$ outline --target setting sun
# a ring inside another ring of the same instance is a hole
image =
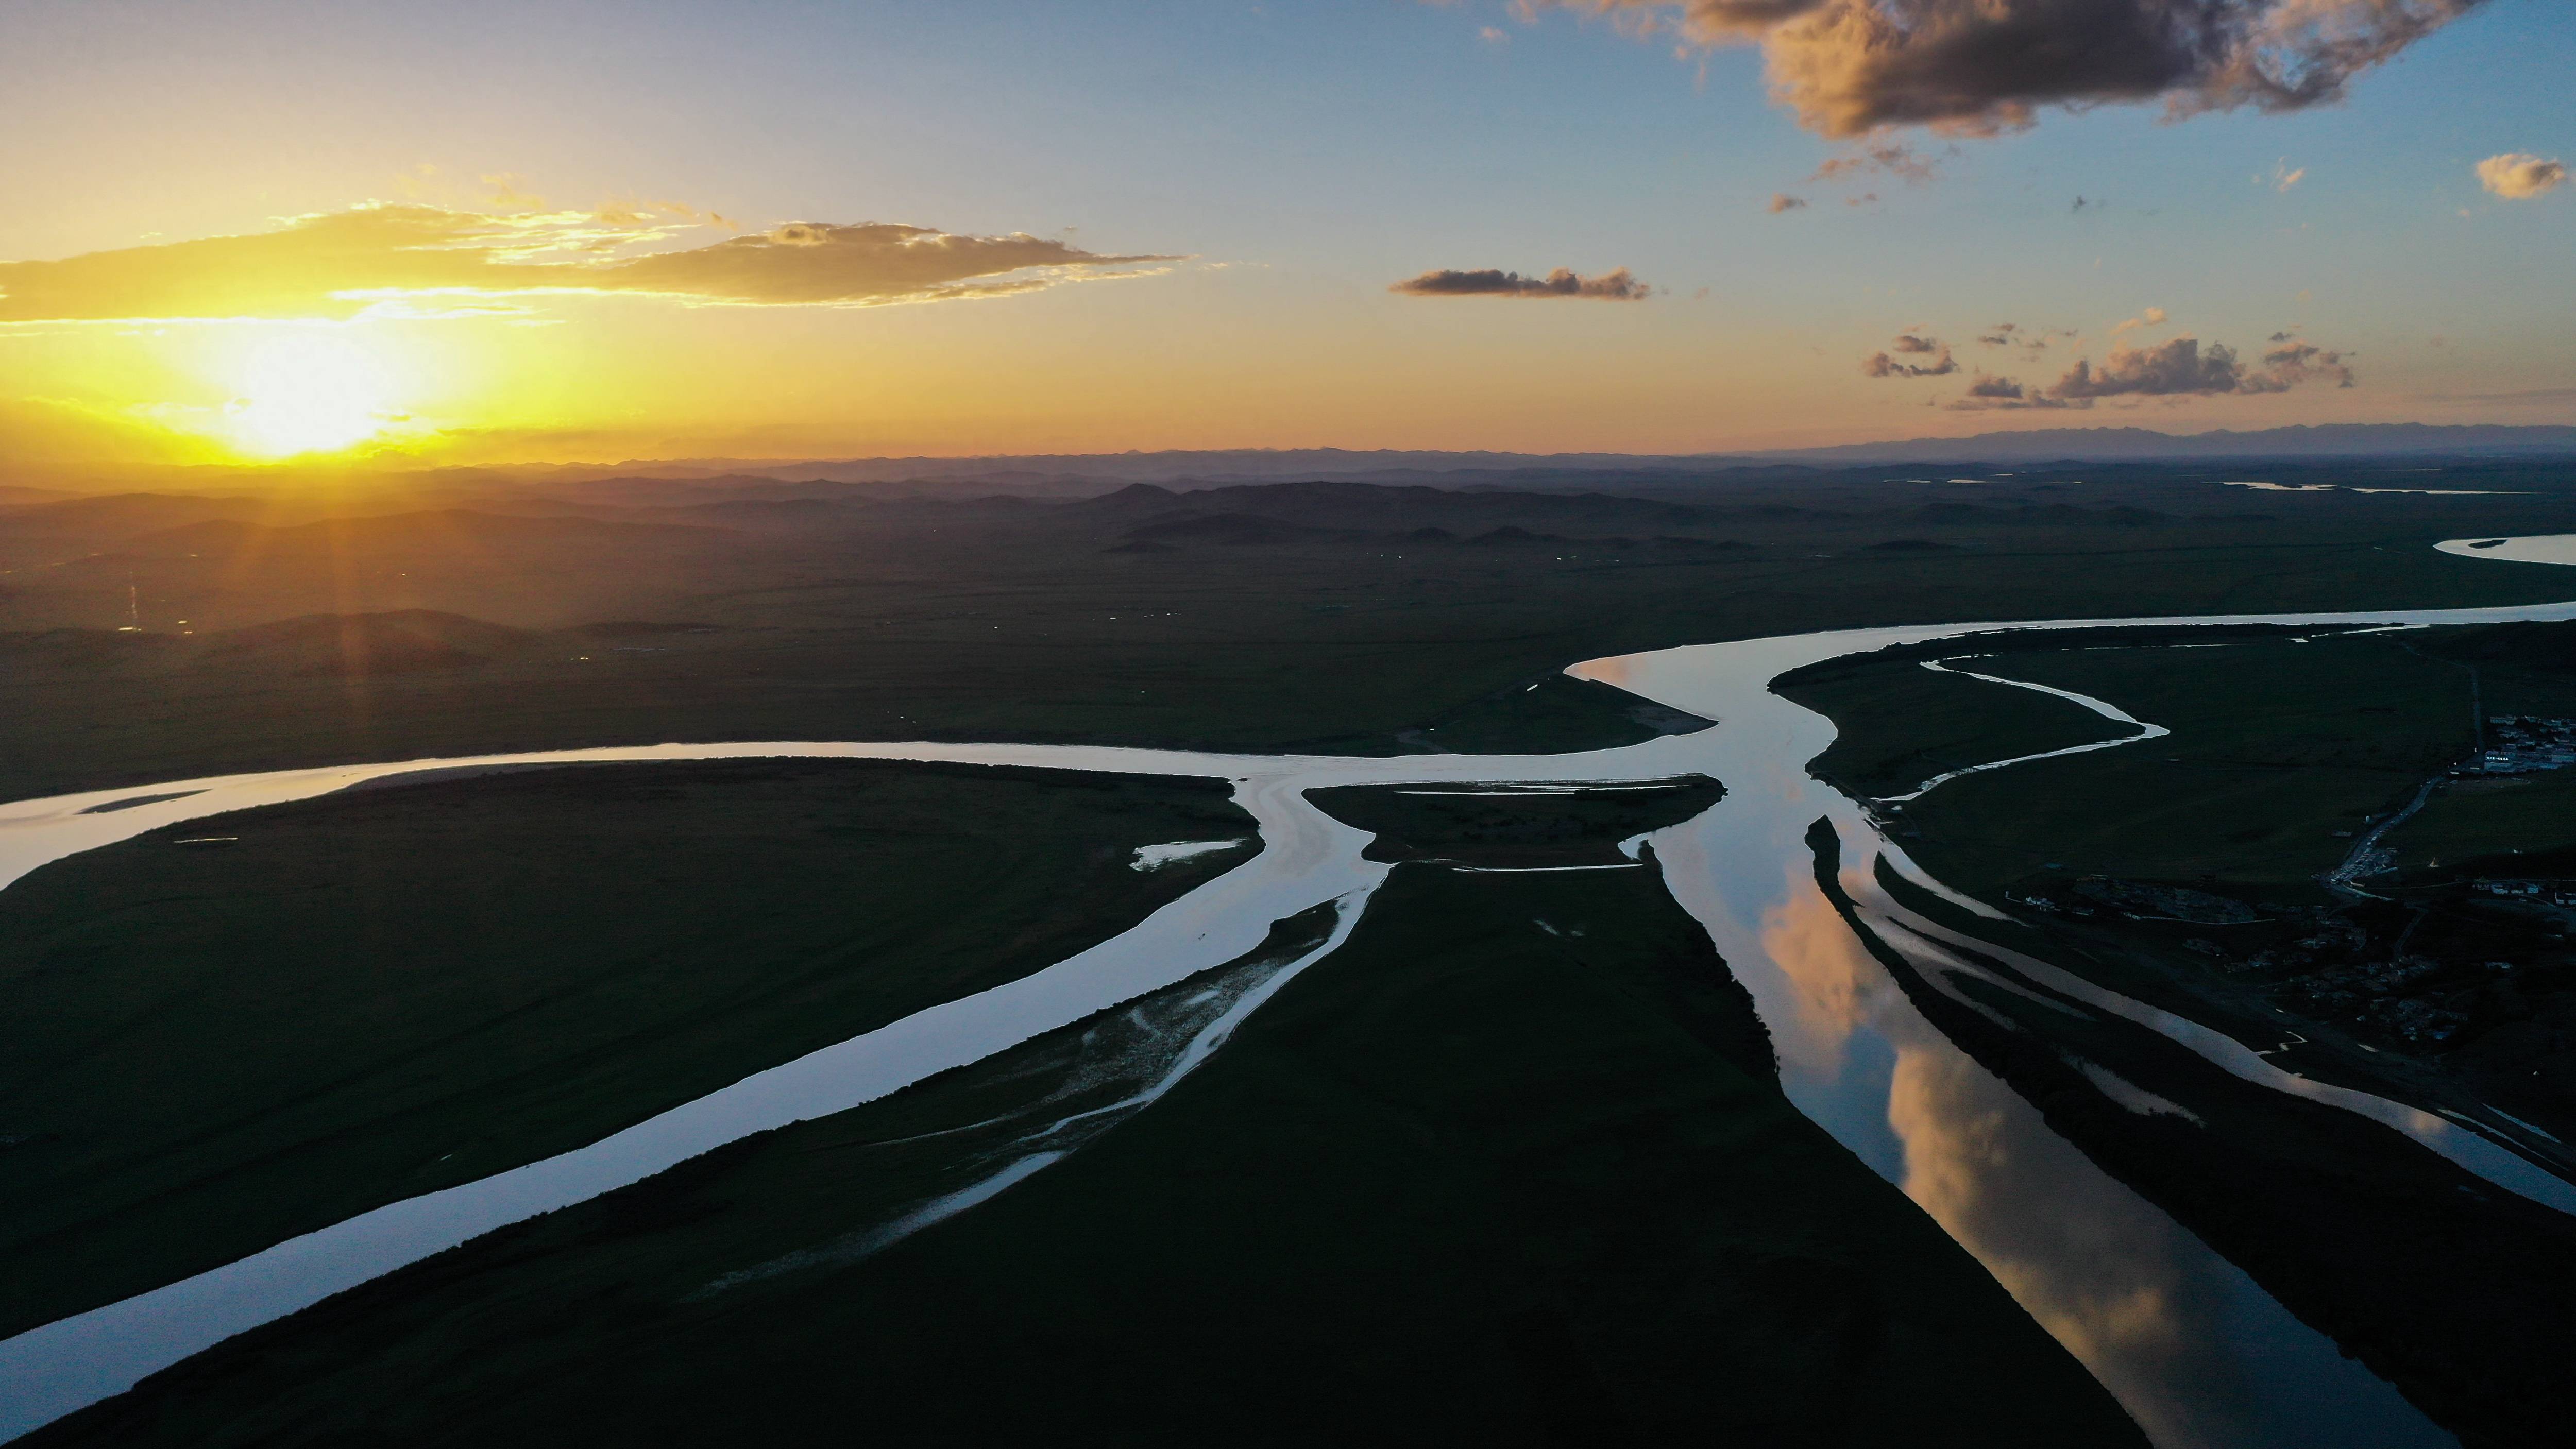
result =
[[[382,358],[344,337],[299,332],[261,340],[246,356],[239,371],[240,394],[226,409],[226,428],[240,450],[267,458],[343,450],[383,435],[397,419],[390,410],[391,387]]]

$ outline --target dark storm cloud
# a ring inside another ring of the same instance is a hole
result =
[[[1609,15],[1635,29],[1664,32],[1703,45],[1756,41],[1764,50],[1772,90],[1810,129],[1832,137],[1858,136],[1883,127],[1922,124],[1962,134],[1990,134],[2029,125],[2040,106],[2160,101],[2175,115],[2250,106],[2267,111],[2293,111],[2339,99],[2351,78],[2481,4],[2484,0],[1525,0],[1526,5]]]
[[[1576,299],[1636,301],[1652,296],[1653,288],[1636,280],[1625,267],[1589,278],[1562,267],[1542,277],[1530,277],[1514,272],[1492,269],[1467,271],[1446,269],[1427,272],[1392,285],[1389,290],[1406,295],[1432,297],[1490,297],[1532,299]]]

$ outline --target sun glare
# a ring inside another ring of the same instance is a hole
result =
[[[239,375],[240,394],[227,409],[227,425],[238,448],[258,456],[277,457],[344,450],[384,434],[396,420],[390,410],[392,387],[382,360],[354,341],[338,335],[291,333],[264,339],[244,358]]]

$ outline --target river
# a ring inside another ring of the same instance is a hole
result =
[[[1335,904],[1337,926],[1292,967],[1326,956],[1346,937],[1390,867],[1362,858],[1370,837],[1309,805],[1306,791],[1345,785],[1621,783],[1707,775],[1728,787],[1718,805],[1651,838],[1668,889],[1708,931],[1770,1027],[1790,1100],[1926,1210],[2112,1391],[2163,1449],[2272,1445],[2443,1445],[2456,1441],[2159,1208],[2107,1175],[1919,1013],[1818,887],[1804,834],[1821,817],[1841,836],[1843,884],[1872,928],[1913,959],[1968,972],[1967,947],[2169,1038],[2247,1082],[2324,1101],[2379,1121],[2498,1187],[2576,1214],[2576,1188],[2514,1150],[2509,1122],[2460,1123],[2390,1100],[2288,1074],[2225,1034],[1969,938],[1909,911],[1875,884],[1878,859],[1982,915],[1998,914],[1930,882],[1853,802],[1806,773],[1835,736],[1831,722],[1769,691],[1779,674],[1842,655],[1987,631],[2154,625],[2426,625],[2576,619],[2574,603],[2483,609],[1973,623],[1841,631],[1704,645],[1581,662],[1567,671],[1718,722],[1709,730],[1576,755],[1257,756],[1076,746],[815,742],[675,744],[356,765],[219,777],[0,805],[0,889],[46,863],[172,824],[393,781],[580,763],[794,756],[947,762],[1227,780],[1260,827],[1261,853],[1100,944],[1022,979],[930,1009],[760,1073],[577,1150],[369,1212],[194,1277],[0,1341],[0,1440],[23,1434],[229,1337],[501,1226],[597,1196],[749,1134],[844,1110],[1256,951],[1274,921]],[[2101,1089],[2126,1105],[2140,1089],[2104,1076]]]

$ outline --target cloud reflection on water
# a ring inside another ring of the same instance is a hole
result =
[[[1769,1023],[1783,1072],[1830,1082],[1843,1074],[1848,1040],[1873,1010],[1872,994],[1892,984],[1844,925],[1828,900],[1793,869],[1784,898],[1763,912],[1760,939],[1763,953],[1781,972],[1789,988],[1790,1018]]]
[[[1794,1097],[1840,1096],[1842,1111],[1809,1112],[1828,1123],[1877,1098],[1901,1155],[1895,1182],[2113,1393],[2163,1449],[2246,1446],[2449,1443],[2450,1439],[2161,1209],[2101,1169],[2047,1123],[2039,1111],[1925,1019],[1806,871],[1792,867],[1776,896],[1759,908],[1760,961],[1780,974],[1767,1012],[1786,1087]],[[1862,1040],[1893,1052],[1885,1074],[1848,1069]],[[1845,837],[1865,853],[1845,874],[1848,887],[1867,889],[1869,847]],[[1937,972],[1940,958],[1926,951],[1915,966]]]
[[[2121,1400],[2161,1444],[2252,1442],[2236,1431],[2260,1416],[2228,1337],[2216,1320],[2229,1297],[2214,1254],[2171,1219],[2102,1172],[2044,1124],[2035,1108],[1938,1036],[1899,1042],[1888,1107],[1888,1121],[1905,1146],[1904,1191],[1989,1268],[2008,1291]]]

